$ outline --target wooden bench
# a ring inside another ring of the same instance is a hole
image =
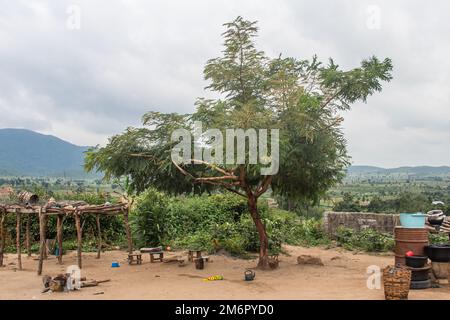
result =
[[[156,261],[163,262],[164,254],[162,251],[157,251],[159,252],[149,252],[150,256],[150,262],[153,263]],[[158,257],[155,257],[156,256]]]
[[[142,264],[142,254],[140,253],[131,253],[133,254],[128,254],[128,262],[131,266],[134,262],[135,263],[138,265]]]

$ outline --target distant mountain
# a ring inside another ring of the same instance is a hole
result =
[[[15,176],[30,176],[37,177],[41,176],[60,177],[85,178],[90,177],[83,171],[84,153],[89,147],[75,145],[50,135],[46,135],[23,129],[0,129],[0,176],[12,175]]]
[[[353,175],[388,174],[400,174],[419,175],[423,176],[424,175],[430,176],[435,175],[445,175],[450,174],[450,166],[440,166],[436,167],[430,166],[417,166],[409,167],[409,166],[394,168],[384,168],[372,166],[356,166],[350,166],[347,170],[348,175]]]

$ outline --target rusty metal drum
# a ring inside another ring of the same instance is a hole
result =
[[[395,241],[395,247],[394,251],[395,255],[395,264],[399,263],[405,266],[405,256],[406,252],[411,251],[416,255],[425,255],[424,247],[429,244],[429,237],[428,239],[429,231],[425,228],[405,228],[398,226],[400,227],[395,227],[394,233]]]

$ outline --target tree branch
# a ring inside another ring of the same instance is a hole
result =
[[[270,176],[266,176],[261,184],[258,188],[255,195],[257,198],[263,194],[267,191],[272,181],[273,177],[271,174]]]

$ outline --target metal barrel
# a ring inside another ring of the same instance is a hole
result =
[[[394,233],[395,237],[395,247],[394,251],[395,255],[395,264],[399,263],[405,266],[405,256],[406,252],[411,251],[416,255],[425,255],[424,247],[429,244],[429,237],[428,239],[429,231],[425,228],[413,228],[395,227]]]

